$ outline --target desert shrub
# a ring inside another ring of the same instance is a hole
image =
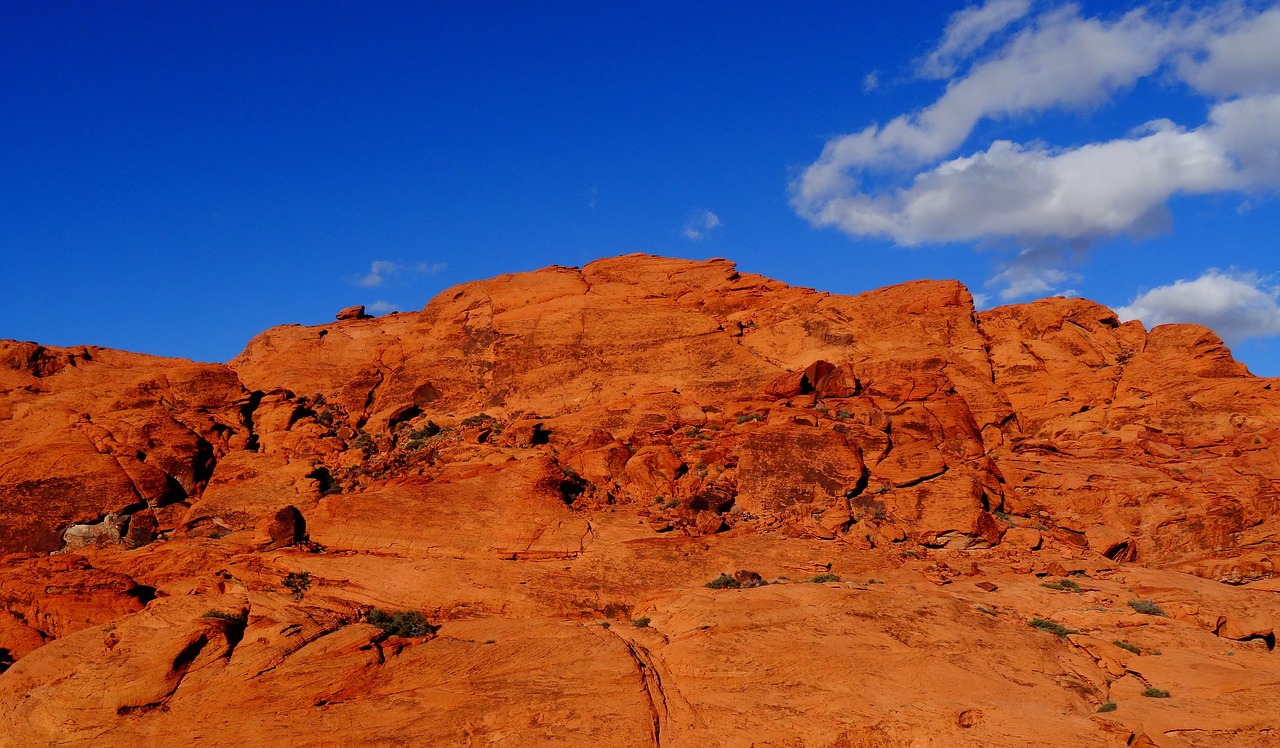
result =
[[[1078,633],[1078,631],[1049,620],[1040,618],[1034,618],[1029,623],[1031,627],[1054,634],[1060,638],[1064,638],[1070,634]]]
[[[1049,589],[1074,592],[1080,592],[1082,591],[1078,584],[1070,579],[1063,578],[1057,582],[1045,582],[1040,585]]]
[[[1153,600],[1135,600],[1128,601],[1128,605],[1135,611],[1142,614],[1164,617],[1168,617],[1164,610]]]
[[[983,605],[978,605],[976,609],[981,613],[994,617],[999,615],[997,612]]]
[[[463,419],[461,425],[469,427],[483,425],[486,421],[490,421],[494,420],[492,416],[482,412],[476,415]]]
[[[637,628],[645,628],[649,627],[650,623],[650,618],[642,616],[632,620],[632,625]]]
[[[432,421],[428,421],[426,425],[419,429],[415,430],[409,432],[405,443],[405,448],[409,450],[414,450],[422,447],[426,441],[440,434],[443,430],[441,427]]]
[[[418,611],[385,611],[374,607],[365,616],[366,622],[376,626],[388,635],[392,635],[404,637],[418,637],[433,634],[440,628],[428,623],[422,613]]]
[[[1108,701],[1100,706],[1097,710],[1098,713],[1103,713],[1115,711],[1118,708],[1116,703],[1112,701]]]
[[[1169,691],[1153,687],[1147,687],[1142,693],[1143,697],[1156,698],[1167,698],[1171,695]]]
[[[736,423],[741,424],[752,421],[763,421],[767,417],[761,413],[745,413],[737,416],[736,419]]]
[[[740,571],[733,575],[723,573],[703,586],[713,589],[749,589],[768,585],[768,582],[755,572],[745,571]]]
[[[1114,645],[1118,647],[1139,655],[1142,653],[1139,647],[1127,642],[1118,640],[1113,642]]]
[[[289,572],[285,577],[282,583],[284,587],[288,589],[292,592],[295,599],[301,600],[305,592],[311,585],[311,575],[307,572],[298,573],[296,572]]]
[[[837,582],[841,581],[838,575],[829,572],[825,573],[819,574],[804,581],[810,583],[824,583]]]
[[[619,618],[628,615],[631,609],[630,604],[615,602],[609,602],[600,609],[603,614],[609,618]]]
[[[248,611],[243,609],[234,613],[226,611],[211,609],[202,614],[202,618],[209,618],[223,620],[238,625],[242,627],[247,624]]]

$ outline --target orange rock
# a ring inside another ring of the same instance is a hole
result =
[[[0,654],[0,745],[111,744],[715,745],[1106,745],[1145,741],[1265,746],[1280,729],[1275,693],[1275,548],[1280,539],[1280,386],[1248,374],[1209,330],[1183,324],[1146,330],[1085,299],[1052,299],[976,312],[970,293],[955,281],[919,281],[845,298],[738,272],[728,260],[698,262],[634,255],[471,282],[443,292],[419,312],[268,329],[225,367],[84,347],[0,342],[0,517]],[[400,616],[431,636],[394,635],[366,622],[373,607]],[[1039,573],[1060,577],[1086,570],[1088,587],[1044,590]],[[726,568],[742,570],[737,589],[707,589]],[[1134,613],[1133,599],[1155,600],[1170,617]],[[1142,696],[1148,686],[1171,691],[1169,700]]]
[[[1042,541],[1041,533],[1035,529],[1027,528],[1011,527],[1003,535],[1002,543],[1021,550],[1034,551],[1041,547]]]

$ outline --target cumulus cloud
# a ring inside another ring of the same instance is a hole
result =
[[[370,314],[379,315],[401,310],[399,306],[393,303],[383,300],[378,300],[367,306],[367,310]]]
[[[984,5],[968,7],[952,15],[939,45],[919,65],[921,76],[929,78],[947,78],[954,74],[958,64],[982,47],[994,35],[1018,19],[1026,15],[1030,7],[1030,0],[988,0]]]
[[[1169,323],[1193,323],[1205,325],[1231,344],[1246,338],[1280,335],[1280,288],[1253,273],[1233,273],[1211,268],[1194,280],[1179,280],[1172,284],[1153,288],[1137,296],[1131,303],[1116,310],[1122,320],[1139,319],[1148,327]]]
[[[1209,34],[1201,47],[1180,55],[1177,61],[1179,76],[1198,90],[1216,97],[1280,92],[1280,56],[1275,45],[1280,38],[1280,9],[1273,8],[1253,18],[1229,7],[1214,25],[1216,33]]]
[[[884,237],[904,246],[941,242],[1010,241],[1024,248],[1055,242],[1083,243],[1121,234],[1142,237],[1168,228],[1167,203],[1172,196],[1234,192],[1246,195],[1280,189],[1280,6],[1257,12],[1231,2],[1201,10],[1162,11],[1143,7],[1110,19],[1084,17],[1073,4],[1032,15],[1022,0],[990,0],[954,14],[941,42],[921,64],[921,75],[947,75],[999,36],[1001,41],[948,82],[940,98],[925,108],[829,141],[820,155],[792,184],[792,207],[814,225],[836,227],[855,237]],[[1157,76],[1180,81],[1191,94],[1206,99],[1208,115],[1203,123],[1188,125],[1164,119],[1138,123],[1126,137],[1068,146],[996,140],[959,154],[982,120],[1027,119],[1054,109],[1072,110],[1101,104],[1142,79]],[[997,275],[1005,298],[1043,292],[1072,276],[1020,259]]]
[[[447,268],[447,263],[442,262],[430,263],[420,261],[410,264],[387,260],[373,260],[367,273],[351,278],[350,282],[358,286],[366,288],[378,288],[395,279],[403,280],[416,276],[430,276],[438,274]]]
[[[681,230],[682,234],[692,241],[700,241],[708,236],[710,232],[721,225],[721,221],[716,214],[708,210],[699,210],[690,215]]]

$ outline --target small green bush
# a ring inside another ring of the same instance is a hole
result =
[[[1060,638],[1064,638],[1070,634],[1078,633],[1078,631],[1067,627],[1047,619],[1035,618],[1028,623],[1031,627],[1054,634]]]
[[[1099,713],[1114,712],[1118,707],[1116,703],[1112,701],[1108,701],[1100,706],[1096,711]]]
[[[285,577],[282,583],[284,587],[288,589],[292,592],[295,599],[301,600],[305,592],[311,585],[311,575],[307,572],[298,573],[296,572],[290,572]]]
[[[1170,698],[1170,693],[1169,691],[1153,687],[1147,687],[1142,693],[1143,697],[1156,698]]]
[[[752,421],[764,421],[767,417],[762,413],[746,413],[736,416],[736,423],[741,424]]]
[[[1139,647],[1127,642],[1118,640],[1113,642],[1114,645],[1118,647],[1139,655],[1142,653]]]
[[[817,575],[806,580],[805,581],[809,583],[828,583],[841,581],[839,576],[833,573],[828,572]]]
[[[737,577],[723,573],[703,586],[712,589],[749,589],[768,585],[768,581],[753,572],[739,571]],[[738,581],[742,578],[746,581]]]
[[[225,611],[211,609],[202,614],[202,618],[210,618],[223,620],[243,626],[247,623],[248,610],[243,610],[233,613]]]
[[[1042,587],[1055,590],[1074,592],[1078,593],[1082,591],[1079,585],[1072,580],[1064,578],[1056,582],[1045,582],[1041,584]]]
[[[650,623],[650,618],[642,616],[632,620],[632,625],[637,628],[645,628],[649,627]]]
[[[1135,611],[1142,614],[1157,616],[1162,617],[1168,617],[1164,610],[1153,600],[1135,600],[1128,601],[1128,605]]]
[[[428,623],[422,613],[418,611],[384,611],[375,607],[365,614],[366,622],[376,626],[388,635],[404,637],[419,637],[434,634],[439,627]]]
[[[405,443],[405,449],[414,450],[423,446],[426,441],[440,434],[443,430],[439,425],[429,420],[426,425],[420,429],[414,430],[409,432]]]

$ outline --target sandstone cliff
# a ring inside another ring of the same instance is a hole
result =
[[[910,745],[1270,745],[1280,731],[1280,686],[1274,658],[1276,505],[1280,478],[1278,381],[1252,377],[1207,329],[1176,324],[1148,330],[1084,299],[1051,299],[976,313],[969,292],[955,282],[917,282],[844,298],[739,273],[729,261],[690,262],[636,255],[465,284],[444,292],[420,312],[269,329],[224,367],[113,351],[0,342],[0,608],[0,745],[86,744],[903,746]],[[402,637],[370,623],[370,609],[420,611],[431,625]]]

